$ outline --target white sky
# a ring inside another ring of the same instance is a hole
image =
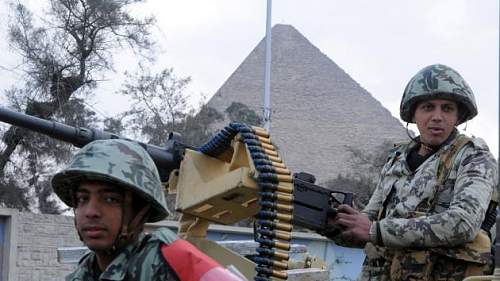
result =
[[[499,116],[498,111],[499,81],[498,64],[499,4],[497,0],[422,0],[418,1],[400,0],[352,0],[348,1],[330,0],[273,0],[272,22],[292,25],[367,90],[397,117],[402,92],[410,77],[423,67],[435,63],[446,64],[458,70],[471,86],[475,94],[480,114],[467,124],[467,132],[485,139],[495,156],[498,157]],[[162,49],[155,68],[172,67],[178,76],[191,76],[193,80],[188,90],[193,96],[206,95],[211,97],[265,35],[266,0],[260,0],[150,0],[147,4],[140,6],[140,13],[153,14],[158,18],[158,40]],[[103,82],[96,93],[99,101],[93,106],[105,115],[110,115],[125,108],[125,103],[116,103],[116,96],[108,94],[118,90],[120,77]],[[9,55],[5,40],[0,40],[0,48],[4,55],[0,57],[0,66],[12,66],[15,60]],[[0,69],[1,90],[12,84],[16,76]],[[116,65],[117,71],[134,70],[135,65],[121,56]],[[0,27],[5,29],[7,12],[5,3],[0,3]]]

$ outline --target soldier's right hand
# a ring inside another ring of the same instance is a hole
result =
[[[351,247],[363,247],[369,240],[369,231],[372,223],[366,215],[348,205],[342,205],[338,206],[336,215],[333,220],[333,224],[338,226],[341,230],[340,236],[342,241],[345,241],[344,245],[347,245]]]

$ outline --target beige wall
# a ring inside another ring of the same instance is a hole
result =
[[[72,271],[74,265],[64,265],[57,262],[57,248],[61,247],[78,246],[82,245],[77,236],[73,226],[73,218],[71,217],[56,215],[47,215],[19,212],[12,209],[4,209],[0,208],[0,216],[6,218],[9,223],[6,232],[8,249],[4,249],[5,254],[10,261],[4,261],[10,264],[4,267],[9,271],[1,274],[8,274],[8,278],[3,278],[10,281],[49,281],[64,280],[64,276]]]
[[[49,215],[19,212],[12,209],[0,208],[0,217],[7,221],[6,236],[2,269],[3,280],[14,281],[49,281],[64,280],[65,276],[73,271],[75,264],[60,264],[57,260],[57,248],[82,246],[74,228],[73,217],[57,215]],[[252,228],[212,225],[209,231],[213,239],[218,240],[247,240],[252,238]],[[332,242],[316,234],[308,233],[294,233],[294,238],[308,246],[308,251],[312,250],[314,255],[326,261],[328,256],[320,257],[326,254]],[[177,228],[177,222],[171,221],[164,221],[147,225],[147,229],[153,229],[157,227],[168,227],[172,229]],[[309,272],[294,273],[298,279],[290,280],[307,280],[308,276],[303,273],[325,276],[325,271]],[[341,251],[339,255],[344,256]]]

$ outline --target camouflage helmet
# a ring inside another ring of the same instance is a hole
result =
[[[157,169],[153,161],[146,151],[138,144],[130,141],[116,139],[100,140],[94,141],[86,145],[77,152],[67,167],[53,176],[52,181],[52,186],[54,191],[62,201],[70,207],[74,207],[73,189],[83,180],[98,181],[102,181],[109,182],[123,188],[129,189],[133,194],[141,196],[152,207],[148,222],[154,222],[164,219],[169,213]]]
[[[435,64],[426,67],[421,70],[410,80],[405,89],[400,106],[400,113],[401,119],[407,122],[413,123],[412,119],[416,104],[422,100],[435,99],[447,99],[452,100],[462,105],[462,109],[466,112],[461,113],[458,120],[459,124],[471,119],[477,115],[477,108],[473,92],[469,86],[459,73],[453,69],[447,66],[439,64]]]

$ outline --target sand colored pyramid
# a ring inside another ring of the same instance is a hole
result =
[[[333,61],[324,54],[292,26],[279,24],[272,27],[271,105],[272,109],[271,138],[280,150],[280,154],[288,167],[294,172],[304,171],[314,174],[319,182],[335,177],[340,173],[346,173],[355,168],[351,156],[346,147],[357,147],[368,151],[374,149],[386,140],[393,142],[400,142],[408,139],[404,126],[378,101],[347,74]],[[264,38],[252,51],[209,101],[208,105],[222,112],[234,102],[243,103],[260,115],[263,107],[263,94],[265,51]]]

